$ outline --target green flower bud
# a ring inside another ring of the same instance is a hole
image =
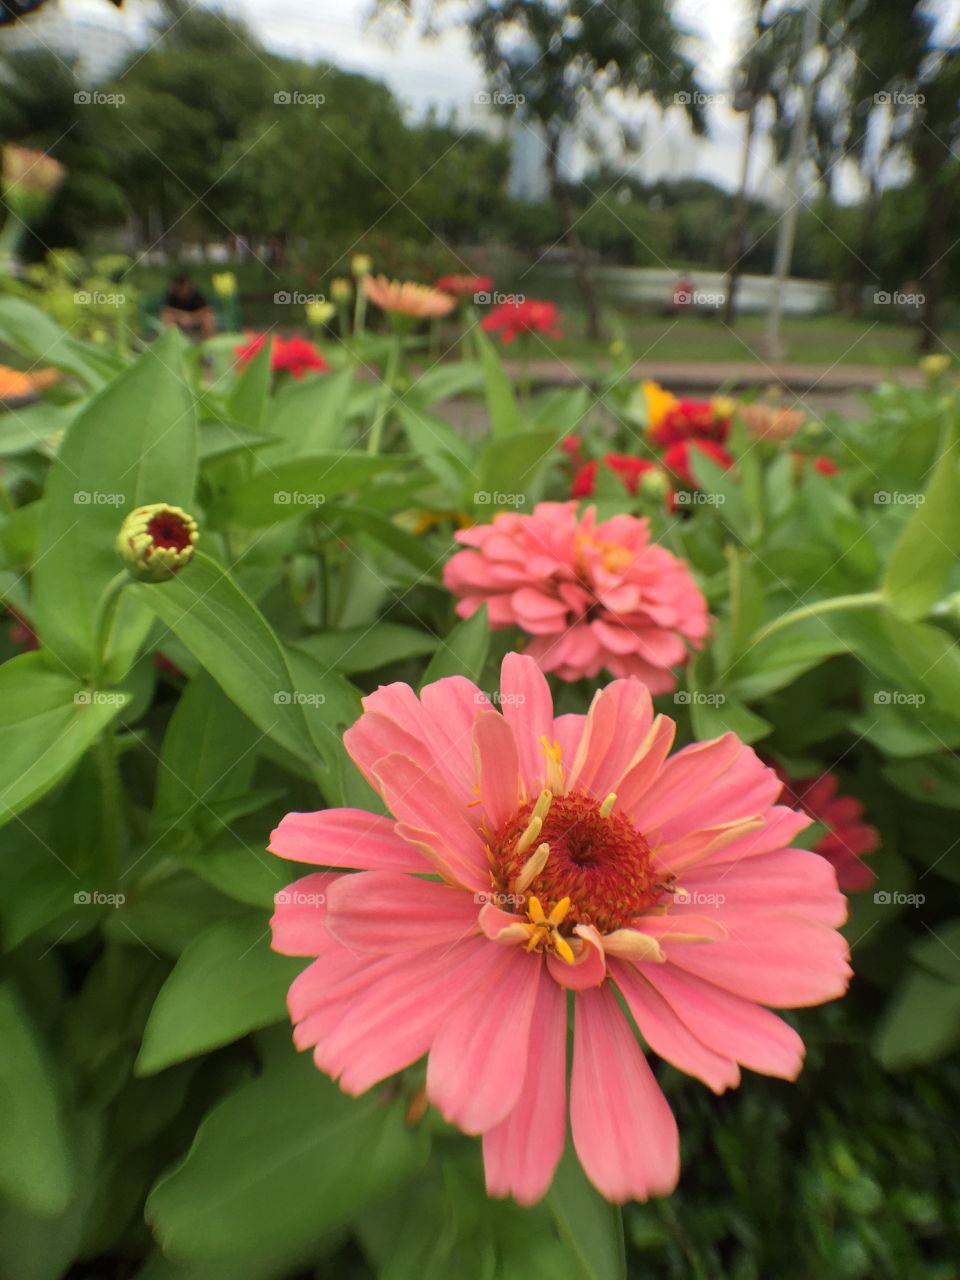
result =
[[[142,580],[156,582],[168,579],[188,564],[192,558],[198,537],[198,527],[195,520],[180,508],[163,503],[137,507],[124,521],[117,538],[117,549],[134,576]]]

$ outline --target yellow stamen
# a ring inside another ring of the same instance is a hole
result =
[[[606,796],[601,805],[599,811],[600,817],[604,819],[609,818],[617,799],[616,793],[611,792]]]
[[[538,817],[543,821],[545,820],[549,811],[554,796],[550,790],[546,789],[541,791],[533,810],[532,816]]]
[[[545,736],[541,736],[541,741],[546,757],[546,775],[545,780],[550,792],[562,794],[564,787],[564,773],[563,769],[560,743],[555,739],[551,744]]]
[[[512,892],[522,894],[526,891],[543,869],[546,864],[550,851],[549,844],[545,842],[540,844],[511,883],[510,887]]]
[[[555,951],[566,963],[571,965],[575,963],[575,958],[574,953],[567,940],[561,934],[556,934],[553,939],[553,943]]]
[[[551,926],[556,927],[561,923],[569,911],[571,904],[571,898],[565,897],[553,907],[547,919]]]
[[[516,854],[523,854],[532,846],[539,836],[543,825],[542,819],[536,816],[532,816],[526,828],[520,837],[515,847]]]
[[[575,955],[568,941],[559,932],[559,926],[570,909],[570,898],[565,898],[553,906],[548,915],[545,914],[541,903],[535,896],[531,896],[527,904],[527,910],[530,922],[526,926],[529,936],[526,946],[528,952],[550,948],[567,963],[574,964]]]

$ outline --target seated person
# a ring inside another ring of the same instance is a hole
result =
[[[186,275],[181,273],[171,279],[162,303],[161,320],[164,325],[177,325],[187,336],[211,337],[215,331],[215,315],[204,296],[193,284]]]

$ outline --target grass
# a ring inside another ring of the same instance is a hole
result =
[[[621,335],[636,358],[651,363],[675,361],[753,363],[767,360],[763,339],[766,317],[757,313],[742,316],[731,329],[717,316],[693,315],[663,315],[640,311],[608,310],[605,316],[606,339],[598,344],[585,337],[581,310],[566,306],[562,308],[564,336],[559,340],[539,339],[532,344],[531,358],[583,361],[606,356],[610,339]],[[784,317],[782,330],[786,361],[829,368],[835,365],[860,365],[882,367],[912,367],[918,360],[919,325],[872,316],[856,319],[831,314]],[[277,324],[285,331],[305,327],[302,307],[274,304],[272,294],[279,289],[321,292],[327,281],[295,279],[289,268],[281,268],[276,276],[253,259],[243,264],[198,264],[187,269],[200,288],[211,293],[210,278],[217,271],[232,270],[238,278],[243,325],[257,329]],[[130,278],[147,297],[162,294],[170,272],[167,268],[137,266]],[[954,328],[944,334],[946,349],[960,352],[960,329]]]

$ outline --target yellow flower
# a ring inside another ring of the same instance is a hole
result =
[[[353,285],[351,280],[340,277],[332,280],[330,286],[330,295],[334,302],[348,302],[351,298],[353,294]]]
[[[657,383],[647,378],[642,384],[647,414],[647,431],[651,432],[659,426],[670,411],[679,403],[676,397]]]
[[[920,368],[927,377],[933,380],[942,376],[950,366],[951,360],[950,356],[946,354],[932,354],[923,357],[920,361]]]
[[[325,300],[315,300],[305,304],[305,310],[308,323],[315,327],[323,327],[336,313],[336,308],[333,303]]]
[[[354,275],[360,277],[368,275],[372,267],[372,260],[370,256],[366,254],[357,254],[352,257],[351,268]]]
[[[625,343],[619,339],[615,339],[609,344],[608,351],[611,356],[616,357],[622,354],[625,350]]]
[[[737,407],[736,401],[730,397],[724,396],[717,396],[712,400],[712,405],[715,415],[720,418],[731,418],[735,412]]]
[[[212,286],[215,293],[220,297],[225,299],[235,296],[237,289],[237,283],[235,275],[231,272],[226,272],[213,274],[212,279]]]

